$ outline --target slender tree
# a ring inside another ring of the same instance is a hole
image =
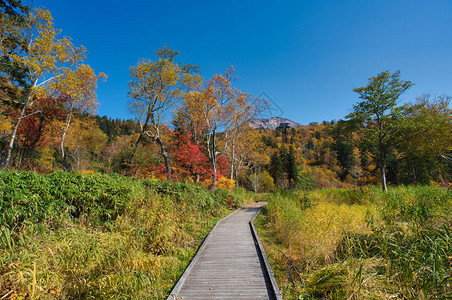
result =
[[[263,110],[263,102],[261,99],[252,97],[248,94],[236,89],[233,92],[233,96],[226,110],[226,114],[225,118],[226,122],[225,131],[225,151],[228,156],[230,164],[230,178],[235,180],[237,182],[238,173],[243,165],[245,157],[243,149],[247,147],[242,144],[246,142],[246,137],[250,132],[249,121],[257,116]]]
[[[158,59],[154,61],[150,59],[140,61],[137,65],[130,68],[129,97],[130,95],[129,109],[139,123],[141,128],[139,136],[135,144],[133,155],[140,142],[144,142],[144,137],[147,136],[157,143],[161,151],[161,155],[164,160],[166,173],[168,180],[171,180],[171,162],[167,147],[161,137],[160,131],[160,127],[164,118],[167,117],[171,110],[181,98],[187,78],[192,73],[197,73],[197,67],[190,65],[180,65],[175,62],[175,58],[180,53],[164,46],[163,48],[154,52]]]
[[[72,164],[72,168],[79,171],[89,168],[91,162],[95,157],[100,155],[101,151],[106,147],[107,139],[108,139],[105,133],[103,133],[97,125],[94,119],[85,116],[85,117],[72,119],[72,125],[67,132],[66,138],[67,142],[66,145],[67,151],[66,156],[71,158]]]
[[[185,124],[185,128],[191,131],[193,137],[205,143],[207,152],[212,168],[212,189],[216,188],[218,176],[218,170],[217,161],[219,156],[226,154],[229,156],[229,160],[231,171],[231,178],[235,177],[240,163],[237,153],[241,136],[246,132],[246,125],[250,119],[254,117],[259,110],[260,99],[254,98],[232,86],[232,82],[235,77],[234,72],[234,68],[230,67],[224,74],[220,75],[216,74],[209,80],[204,82],[198,81],[196,85],[188,92],[184,94],[184,101],[177,114],[176,121],[177,125]],[[222,140],[219,144],[219,138],[220,134]]]
[[[390,148],[400,139],[399,122],[403,115],[405,108],[404,106],[397,107],[397,101],[402,94],[414,84],[409,81],[400,80],[400,70],[393,73],[385,71],[369,79],[367,86],[353,89],[362,100],[353,106],[353,112],[346,116],[351,129],[357,131],[359,135],[358,147],[363,150],[372,157],[380,169],[380,178],[383,190],[387,192],[386,175],[386,169],[387,155]],[[375,147],[375,151],[371,150]]]
[[[71,125],[73,116],[75,111],[83,113],[92,114],[96,113],[98,105],[96,92],[98,77],[104,80],[106,79],[106,75],[102,73],[97,76],[89,65],[85,65],[81,64],[76,70],[70,70],[64,75],[65,80],[59,82],[58,88],[64,95],[68,95],[65,98],[64,104],[66,108],[66,112],[65,121],[62,130],[60,144],[60,148],[64,170],[68,170],[68,164],[67,155],[65,151],[65,141],[68,130]]]
[[[255,194],[257,194],[260,190],[263,183],[263,181],[260,175],[260,171],[258,167],[254,167],[251,169],[251,173],[248,177],[249,184]]]

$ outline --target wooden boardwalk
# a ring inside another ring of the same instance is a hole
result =
[[[254,228],[250,223],[258,213],[263,204],[258,204],[240,209],[219,222],[214,228],[206,239],[193,260],[174,288],[168,299],[181,299],[185,300],[198,299],[282,299],[267,261],[257,237],[253,233]]]

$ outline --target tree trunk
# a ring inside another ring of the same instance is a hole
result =
[[[231,138],[230,145],[231,143],[230,159],[230,179],[234,179],[234,173],[236,168],[235,153],[235,136],[233,133]]]
[[[8,166],[10,162],[12,150],[17,132],[18,127],[20,123],[20,118],[16,123],[11,134],[11,136],[9,144],[8,143],[7,147],[3,153],[2,158],[2,169],[7,169]]]
[[[211,151],[210,149],[211,155],[211,160],[213,172],[213,176],[211,190],[213,191],[216,189],[217,185],[217,171],[216,156],[217,156],[215,148],[216,148],[216,130],[213,130],[212,134],[212,138]]]
[[[254,174],[252,176],[252,181],[254,193],[257,194],[257,193],[259,189],[260,181],[259,183],[259,178],[257,174],[257,170],[255,170]]]
[[[12,151],[16,136],[17,136],[17,132],[22,119],[24,118],[27,109],[31,99],[31,95],[30,95],[24,105],[24,106],[21,111],[20,117],[18,118],[11,134],[10,142],[8,144],[6,148],[6,153],[3,160],[2,161],[2,169],[6,169],[9,166],[11,158]]]
[[[165,169],[167,176],[167,180],[170,181],[171,181],[172,175],[171,169],[170,158],[167,150],[162,139],[161,139],[159,135],[157,135],[155,139],[161,150],[161,155],[163,156],[165,164]]]
[[[412,164],[413,176],[413,182],[416,183],[417,183],[417,177],[415,165],[414,160]]]
[[[256,176],[255,172],[252,176],[252,182],[254,194],[257,194],[257,184],[256,180]]]
[[[234,146],[232,146],[232,154],[230,167],[231,169],[230,175],[230,179],[234,179],[235,163],[235,159]]]
[[[65,173],[68,169],[68,165],[67,156],[64,150],[64,145],[65,137],[69,128],[71,122],[72,114],[72,109],[71,107],[67,120],[66,125],[63,131],[61,140],[60,145],[60,149],[62,157],[63,169],[63,170]]]
[[[384,192],[387,192],[386,176],[385,171],[385,158],[381,158],[380,165],[380,174],[381,176],[382,188]]]
[[[385,147],[386,149],[388,148],[383,146],[383,142],[384,140],[382,130],[382,125],[379,125],[380,130],[379,134],[378,145],[380,164],[380,174],[381,178],[382,188],[385,193],[387,192],[386,175],[385,171],[386,161],[386,154]],[[379,121],[378,119],[378,124],[380,124]]]
[[[237,175],[239,166],[238,166],[236,158],[235,139],[233,139],[231,149],[232,149],[231,162],[231,168],[230,179],[232,179],[235,181],[234,184],[235,188],[239,187],[238,186],[237,179],[238,176]]]

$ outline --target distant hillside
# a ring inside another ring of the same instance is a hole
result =
[[[251,128],[258,129],[275,129],[281,126],[281,127],[284,126],[280,124],[286,123],[288,127],[299,127],[303,125],[285,118],[275,117],[271,117],[273,118],[256,119],[252,119],[249,124]]]

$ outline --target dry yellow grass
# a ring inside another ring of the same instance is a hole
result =
[[[334,259],[334,253],[338,244],[346,232],[351,232],[364,234],[370,231],[365,221],[367,207],[363,205],[356,205],[338,204],[326,202],[320,202],[307,209],[299,230],[291,234],[293,240],[292,245],[294,254],[298,252],[301,259],[317,259],[326,263],[331,263]]]
[[[299,205],[302,194],[296,194],[297,199],[294,201],[285,196],[277,195],[271,200],[268,209],[272,211],[269,216],[274,224],[278,239],[284,246],[292,258],[299,260],[314,260],[324,263],[328,263],[334,261],[334,252],[339,241],[343,238],[345,233],[350,232],[365,234],[370,232],[365,219],[370,206],[362,204],[348,204],[317,200],[309,204],[308,208],[304,209]],[[272,209],[274,204],[280,207],[276,210]]]
[[[335,190],[317,190],[309,193],[297,192],[283,192],[269,196],[269,204],[257,221],[257,227],[284,298],[293,299],[441,299],[451,297],[450,284],[450,230],[450,220],[452,209],[452,198],[450,190],[432,187],[401,187],[393,188],[386,194],[376,187],[371,188]]]

